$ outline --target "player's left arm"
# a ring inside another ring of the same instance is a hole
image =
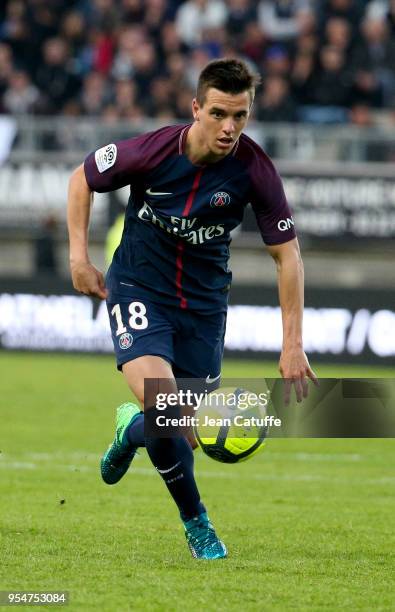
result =
[[[264,243],[277,265],[279,293],[283,328],[283,343],[279,366],[280,371],[285,381],[285,402],[289,402],[291,389],[294,385],[298,402],[308,395],[308,377],[318,385],[317,379],[311,368],[303,349],[302,330],[304,299],[304,279],[303,266],[296,234],[292,212],[287,200],[281,178],[271,160],[258,145],[250,141],[249,145],[251,153],[249,171],[251,183],[250,199]]]
[[[282,314],[283,336],[282,350],[279,365],[280,372],[285,381],[285,402],[289,402],[292,385],[294,386],[298,402],[308,395],[307,377],[317,384],[317,377],[311,368],[303,348],[302,329],[304,301],[304,270],[297,237],[285,243],[267,246],[268,251],[275,261],[277,268],[279,295],[280,305]]]

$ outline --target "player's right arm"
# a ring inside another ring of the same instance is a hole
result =
[[[88,231],[91,207],[93,199],[93,194],[87,182],[83,163],[73,173],[70,177],[68,195],[67,218],[69,235],[70,253],[70,266],[73,285],[76,290],[84,294],[97,297],[104,299],[108,296],[105,287],[103,274],[90,263],[88,252]]]
[[[88,254],[88,229],[93,196],[93,192],[106,193],[131,184],[136,178],[141,181],[146,171],[156,165],[172,151],[178,146],[179,126],[174,126],[107,145],[89,154],[84,163],[73,172],[69,184],[68,211],[68,223],[70,243],[70,263],[72,279],[75,289],[85,294],[105,299],[107,296],[102,273],[91,264]]]

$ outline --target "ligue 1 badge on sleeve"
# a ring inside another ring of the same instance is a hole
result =
[[[230,195],[226,192],[216,192],[211,198],[210,202],[210,206],[213,208],[221,208],[229,205],[230,203]]]
[[[117,157],[117,148],[115,144],[110,144],[106,146],[99,149],[95,152],[95,159],[98,170],[101,173],[103,173],[114,165]]]
[[[131,347],[133,343],[133,337],[131,333],[125,332],[120,336],[119,341],[119,345],[121,349],[125,350]]]

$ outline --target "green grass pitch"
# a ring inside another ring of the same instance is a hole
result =
[[[0,474],[0,590],[67,590],[70,594],[69,610],[127,611],[132,610],[182,611],[341,610],[394,610],[394,475],[395,445],[393,440],[269,440],[265,452],[238,466],[219,464],[196,452],[197,480],[214,524],[227,545],[230,558],[217,562],[195,561],[189,554],[176,509],[162,482],[149,463],[144,450],[135,460],[129,474],[117,485],[109,488],[99,480],[98,459],[113,437],[114,408],[129,397],[127,390],[110,357],[11,354],[0,353],[1,391]],[[225,361],[223,372],[226,376],[258,377],[276,374],[276,364]],[[336,367],[316,367],[320,376],[395,376],[395,370]]]

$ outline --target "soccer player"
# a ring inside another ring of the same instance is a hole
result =
[[[145,412],[151,408],[152,399],[144,396],[144,379],[163,379],[169,381],[168,391],[177,390],[176,378],[203,378],[209,384],[219,384],[231,274],[228,268],[230,233],[241,222],[246,204],[251,203],[264,241],[277,266],[283,325],[283,346],[279,367],[282,376],[293,382],[298,399],[307,394],[307,377],[316,380],[302,347],[303,269],[292,217],[279,176],[269,158],[255,142],[242,133],[247,123],[254,97],[257,79],[241,60],[221,59],[209,63],[200,74],[196,96],[192,103],[193,124],[165,127],[153,132],[105,146],[90,154],[70,177],[68,215],[71,273],[75,289],[84,294],[106,299],[118,367]],[[114,484],[125,474],[139,446],[145,446],[153,464],[163,479],[180,512],[188,544],[194,557],[208,559],[222,558],[227,554],[225,546],[217,536],[201,500],[194,476],[192,449],[196,444],[192,437],[160,437],[144,435],[144,414],[136,404],[125,403],[117,411],[115,439],[101,460],[101,473],[105,483]],[[88,226],[93,192],[108,192],[127,185],[131,188],[122,238],[104,282],[103,274],[90,263],[88,252]]]

